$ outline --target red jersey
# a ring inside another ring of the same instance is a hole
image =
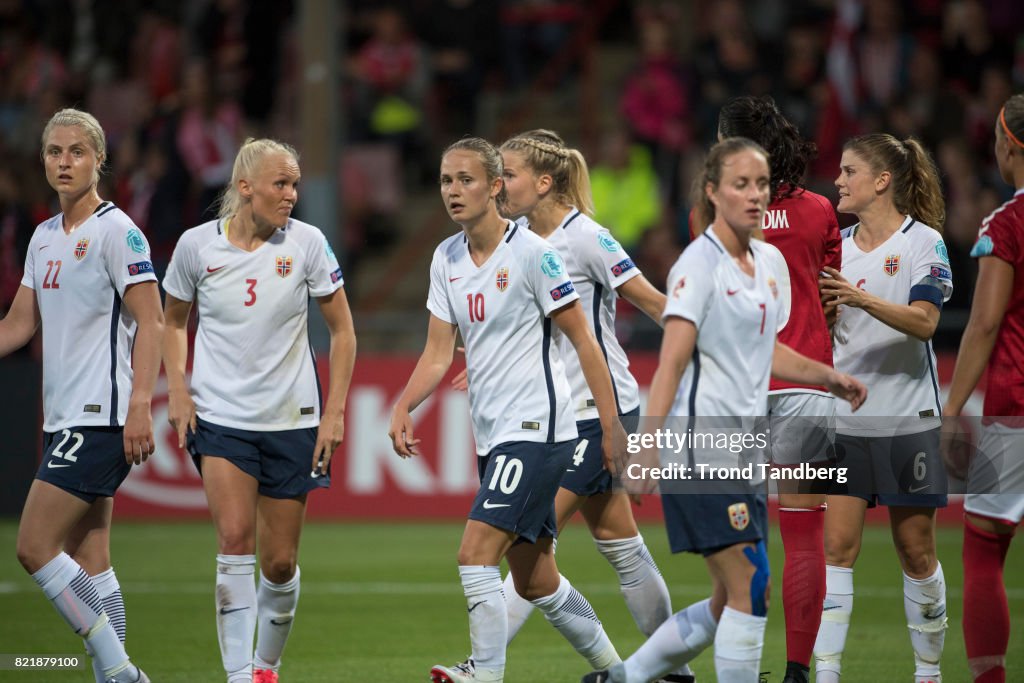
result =
[[[827,266],[841,270],[842,240],[836,215],[831,203],[821,195],[805,190],[797,190],[789,197],[772,201],[765,215],[763,230],[765,240],[780,250],[785,258],[790,272],[791,288],[791,309],[788,323],[779,334],[778,340],[809,358],[832,366],[832,349],[830,333],[826,324],[817,282],[820,272]],[[794,384],[771,379],[770,392],[803,389],[825,390],[821,387]]]
[[[1013,288],[987,368],[987,380],[983,411],[985,416],[1024,416],[1024,233],[1024,189],[1019,189],[1013,198],[997,209],[982,222],[977,241],[971,251],[971,256],[978,258],[993,256],[1010,264],[1014,270]]]

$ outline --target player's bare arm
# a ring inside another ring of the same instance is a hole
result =
[[[40,325],[40,316],[34,290],[25,286],[20,285],[8,314],[0,322],[0,357],[5,356],[28,343]]]
[[[641,274],[636,276],[625,282],[616,289],[617,293],[643,312],[661,327],[662,324],[661,318],[666,302],[666,296],[658,290]]]
[[[164,314],[163,358],[168,384],[169,403],[168,410],[168,422],[177,433],[179,447],[184,448],[187,429],[196,430],[196,412],[194,402],[191,398],[186,378],[188,351],[187,325],[192,303],[180,300],[170,294],[166,294]]]
[[[160,303],[158,285],[154,280],[130,285],[126,288],[123,299],[125,306],[138,324],[133,349],[132,367],[134,371],[132,390],[123,434],[126,459],[135,464],[143,463],[154,450],[154,441],[151,409],[153,392],[159,372],[164,321]]]
[[[428,325],[427,339],[424,350],[406,386],[393,409],[388,435],[392,441],[395,452],[403,458],[419,455],[418,447],[419,441],[414,438],[413,423],[410,413],[435,390],[452,363],[457,330],[457,326],[442,320],[431,313]]]
[[[825,271],[831,277],[819,279],[819,286],[826,301],[826,316],[829,316],[829,309],[844,305],[863,309],[873,317],[892,328],[923,341],[930,340],[938,324],[940,309],[932,303],[925,301],[914,301],[909,304],[898,304],[873,295],[853,285],[834,268],[826,267]]]
[[[616,477],[625,461],[626,447],[626,436],[618,417],[610,373],[600,348],[590,330],[579,302],[577,300],[551,313],[551,319],[566,335],[576,350],[584,376],[594,397],[602,428],[602,445],[605,467]]]
[[[317,301],[326,323],[330,336],[329,375],[329,392],[319,427],[317,440],[313,454],[312,469],[325,475],[334,452],[343,440],[346,402],[354,366],[357,343],[350,309],[344,289],[339,289]]]
[[[979,259],[979,272],[970,310],[970,316],[962,338],[951,385],[946,403],[943,409],[943,415],[954,416],[959,415],[968,398],[977,385],[990,357],[1013,290],[1014,270],[1011,264],[995,256],[987,256]]]
[[[772,377],[787,382],[823,386],[836,396],[848,401],[855,412],[862,405],[867,396],[867,389],[860,381],[849,375],[838,372],[827,365],[803,356],[784,344],[776,342],[772,360]]]

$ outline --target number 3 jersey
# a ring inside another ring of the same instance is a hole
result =
[[[124,426],[132,384],[131,351],[137,324],[121,300],[126,290],[132,284],[156,280],[148,243],[140,231],[126,214],[108,202],[103,202],[89,218],[70,234],[64,233],[62,213],[38,225],[30,241],[21,285],[34,290],[41,318],[43,334],[43,371],[44,431],[51,432],[74,426]]]
[[[784,258],[777,248],[753,238],[749,243],[755,266],[753,277],[744,273],[716,236],[713,228],[709,228],[682,253],[670,272],[667,284],[668,296],[663,321],[675,316],[694,322],[697,328],[696,347],[679,386],[671,414],[678,416],[762,416],[767,414],[767,396],[777,332],[784,327],[788,319],[790,297],[788,271]]]
[[[941,407],[935,357],[931,344],[887,325],[860,308],[841,306],[833,332],[835,368],[862,381],[868,389],[867,399],[856,414],[852,413],[848,402],[837,401],[837,432],[852,435],[876,436],[883,429],[886,433],[911,434],[938,427]],[[842,275],[851,284],[885,300],[903,305],[919,300],[930,302],[940,309],[952,292],[952,279],[946,247],[938,231],[907,216],[899,230],[870,252],[863,252],[854,240],[857,225],[843,231]],[[892,418],[912,417],[918,420],[879,420],[882,416]]]
[[[467,239],[461,231],[441,243],[433,253],[427,309],[436,317],[459,328],[465,344],[473,431],[478,455],[485,456],[497,445],[512,441],[552,443],[573,440],[577,437],[569,386],[549,314],[579,298],[561,257],[549,243],[531,232],[510,222],[496,249],[482,266],[476,266],[471,258]]]
[[[241,429],[268,431],[316,427],[320,422],[321,396],[307,325],[309,297],[326,297],[344,285],[338,261],[321,231],[313,226],[290,218],[285,227],[275,231],[268,241],[250,253],[232,244],[225,233],[223,220],[211,221],[186,231],[177,244],[164,281],[164,290],[179,300],[197,303],[198,317],[191,385],[198,417],[214,424]]]

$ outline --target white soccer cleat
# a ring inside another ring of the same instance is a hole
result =
[[[473,683],[476,681],[475,672],[475,665],[471,657],[465,661],[460,662],[450,667],[439,665],[432,667],[430,674],[432,683]]]

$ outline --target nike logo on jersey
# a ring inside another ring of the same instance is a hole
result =
[[[930,484],[926,484],[921,486],[915,487],[909,487],[907,492],[912,494],[920,492],[930,487]]]
[[[732,296],[739,292],[741,290],[737,289],[733,290],[727,289],[727,292],[726,292],[728,296]]]
[[[510,504],[496,504],[490,503],[489,499],[484,501],[483,506],[484,509],[493,509],[497,508],[510,507]]]
[[[248,609],[250,608],[247,605],[242,607],[235,608],[229,609],[225,608],[221,608],[219,613],[222,615],[226,615],[232,613],[237,612]]]
[[[459,276],[457,277],[450,277],[449,280],[450,283],[458,280],[463,279],[464,276]]]
[[[51,245],[45,245],[41,246],[37,249],[40,251],[44,249],[49,248],[47,247]]]
[[[206,269],[208,273],[214,273],[225,267],[223,265],[216,268],[212,268],[208,266],[207,267]]]
[[[63,468],[71,466],[69,463],[57,463],[53,461],[49,461],[47,465],[48,468]]]

